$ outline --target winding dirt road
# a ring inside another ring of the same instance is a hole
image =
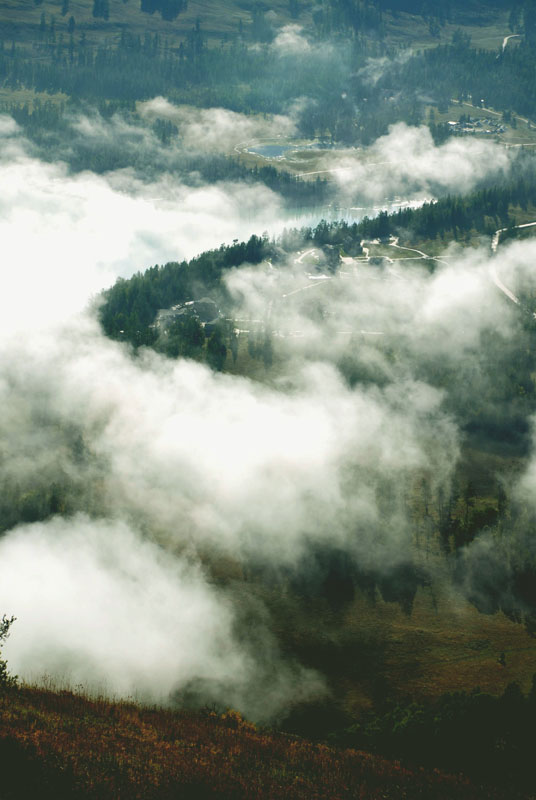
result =
[[[521,302],[515,294],[503,284],[498,275],[496,264],[492,261],[490,268],[490,277],[497,288],[508,298],[517,305],[521,307]],[[494,256],[497,252],[498,246],[500,238],[500,234],[509,229],[507,228],[502,228],[495,231],[491,241],[491,249]],[[513,226],[517,229],[522,229],[536,226],[536,221]],[[536,318],[536,314],[532,315]]]

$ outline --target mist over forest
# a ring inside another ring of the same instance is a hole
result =
[[[3,652],[13,673],[26,683],[46,683],[181,708],[235,709],[254,722],[344,744],[377,746],[366,720],[386,711],[386,701],[430,704],[446,692],[483,690],[498,698],[513,681],[529,698],[536,645],[536,383],[535,184],[533,70],[536,23],[533,2],[460,3],[364,2],[215,3],[205,16],[200,2],[36,2],[5,12],[0,53],[0,221],[5,288],[0,297],[0,612],[18,618]],[[445,641],[459,660],[481,657],[455,681]]]

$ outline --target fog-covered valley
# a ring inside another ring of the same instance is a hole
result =
[[[250,720],[324,738],[354,724],[387,698],[432,702],[444,691],[471,691],[480,685],[497,696],[514,680],[528,693],[536,625],[536,557],[532,533],[536,511],[534,264],[536,241],[522,224],[536,220],[531,147],[515,147],[513,127],[498,135],[445,133],[441,97],[384,85],[420,56],[411,49],[384,47],[371,16],[368,44],[311,26],[305,11],[300,21],[263,15],[272,34],[242,42],[254,67],[251,93],[198,99],[192,76],[175,91],[145,92],[134,100],[85,96],[66,102],[67,61],[56,60],[56,95],[4,106],[0,121],[0,227],[5,287],[0,300],[0,612],[17,617],[3,654],[20,680],[184,708],[236,709]],[[319,71],[334,74],[338,123],[325,123],[328,78],[320,76],[309,97],[300,92],[322,45]],[[436,655],[447,639],[467,665],[462,686]],[[292,74],[268,108],[269,76]],[[209,324],[195,310],[206,298],[218,311]],[[172,307],[172,326],[158,325],[158,311]],[[189,70],[189,55],[177,55],[177,69]],[[472,634],[476,614],[487,633]],[[446,110],[461,112],[462,96]],[[367,112],[365,90],[378,115]],[[530,138],[530,122],[516,122]]]
[[[4,241],[11,273],[2,308],[3,372],[3,557],[2,606],[19,617],[17,636],[9,644],[9,661],[18,674],[36,679],[42,674],[163,700],[197,680],[208,682],[210,696],[267,720],[294,699],[327,691],[322,677],[281,656],[266,615],[243,586],[235,599],[233,585],[215,586],[206,566],[221,556],[236,561],[238,572],[254,568],[275,573],[284,582],[305,569],[318,548],[343,552],[356,569],[383,575],[412,562],[417,523],[410,508],[418,481],[429,481],[431,495],[450,487],[474,404],[493,395],[501,349],[513,348],[523,324],[518,311],[490,281],[491,252],[486,241],[477,249],[446,248],[431,275],[426,261],[399,261],[392,271],[355,261],[346,274],[324,274],[321,262],[312,269],[327,280],[312,282],[296,250],[282,265],[240,266],[224,278],[239,317],[268,321],[283,365],[269,384],[215,372],[190,360],[172,361],[147,349],[134,354],[127,345],[107,340],[96,321],[99,290],[153,262],[192,257],[203,250],[262,229],[275,236],[284,226],[283,199],[263,185],[237,182],[187,185],[170,170],[148,180],[132,171],[70,173],[65,165],[44,163],[8,117],[3,118]],[[351,192],[371,201],[390,190],[403,196],[462,181],[465,189],[479,184],[486,169],[508,173],[508,154],[493,144],[457,141],[435,148],[425,130],[397,126],[365,156],[386,161],[359,173]],[[216,110],[203,112],[211,131],[220,123],[227,131],[226,147],[252,133],[270,133],[276,121],[257,131],[238,115]],[[116,141],[141,134],[116,118],[105,124],[82,117],[75,128]],[[529,265],[534,245],[517,243],[501,257],[501,279],[511,284],[521,261]],[[208,143],[196,116],[181,141]],[[253,649],[240,624],[246,604],[256,636]],[[147,637],[141,662],[138,629]],[[274,683],[259,702],[258,686]],[[162,103],[166,115],[181,113]],[[226,644],[215,646],[224,631]]]

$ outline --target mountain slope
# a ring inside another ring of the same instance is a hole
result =
[[[337,750],[293,737],[257,730],[234,712],[198,714],[144,708],[132,703],[115,703],[87,698],[64,691],[56,692],[26,688],[0,698],[0,761],[2,765],[2,800],[17,800],[38,795],[43,800],[57,797],[144,800],[174,798],[197,800],[204,798],[301,798],[308,800],[331,798],[360,798],[364,800],[423,798],[430,800],[490,800],[502,797],[491,790],[481,789],[462,777],[405,768],[397,763],[354,750]]]

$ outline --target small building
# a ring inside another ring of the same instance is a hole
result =
[[[163,333],[174,323],[192,316],[198,319],[207,332],[214,328],[221,318],[221,313],[216,304],[211,298],[205,297],[198,300],[188,301],[182,304],[175,305],[167,309],[161,309],[157,313],[154,325],[159,333]]]

